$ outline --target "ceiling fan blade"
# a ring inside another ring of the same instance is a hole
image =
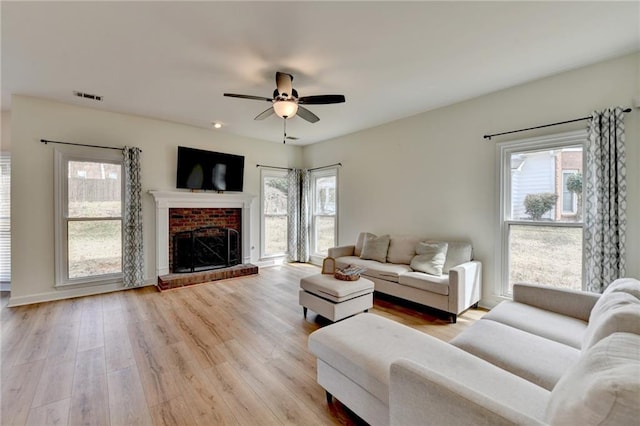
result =
[[[342,103],[346,101],[344,95],[316,95],[314,96],[305,96],[298,99],[298,104],[305,104],[309,105],[316,104],[329,104]]]
[[[228,93],[224,93],[223,95],[227,97],[232,97],[246,99],[256,100],[272,102],[274,100],[271,98],[263,97],[259,96],[247,95]]]
[[[304,119],[305,120],[311,123],[315,123],[320,120],[316,115],[309,110],[301,106],[298,106],[298,108],[297,115]]]
[[[289,97],[292,95],[292,84],[293,76],[290,74],[280,72],[276,72],[276,80],[277,90],[279,95]]]
[[[274,114],[274,110],[273,107],[271,107],[269,108],[258,115],[253,119],[255,120],[262,120]]]

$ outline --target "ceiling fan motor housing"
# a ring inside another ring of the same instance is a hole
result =
[[[308,122],[313,123],[319,121],[319,117],[301,105],[316,105],[340,103],[345,102],[345,97],[342,95],[323,95],[307,96],[299,98],[298,93],[292,86],[293,75],[286,73],[276,72],[276,88],[273,93],[273,98],[268,98],[259,96],[224,93],[224,96],[271,102],[273,107],[264,111],[254,118],[256,120],[261,120],[271,116],[274,112],[280,117],[286,120],[297,115]]]

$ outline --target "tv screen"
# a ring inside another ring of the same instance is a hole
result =
[[[244,156],[235,155],[178,146],[177,174],[177,188],[183,188],[222,191],[234,191],[241,192],[243,188]]]

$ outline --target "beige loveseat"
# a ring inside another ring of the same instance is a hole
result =
[[[334,396],[371,425],[496,425],[519,424],[586,425],[636,425],[640,414],[640,280],[620,279],[611,284],[603,295],[538,286],[515,285],[513,301],[503,302],[448,344],[421,332],[374,314],[361,314],[315,331],[309,338],[309,348],[317,357],[318,382],[326,391],[329,399]]]
[[[328,256],[335,259],[336,267],[343,268],[349,265],[365,266],[366,270],[362,275],[375,282],[375,291],[404,299],[446,312],[456,322],[457,315],[477,304],[480,298],[482,269],[481,261],[473,260],[472,244],[468,242],[444,242],[445,250],[444,263],[440,274],[427,273],[414,269],[417,252],[422,242],[434,242],[429,239],[415,236],[384,236],[378,237],[373,234],[364,232],[359,234],[356,244],[328,249]],[[372,241],[377,244],[375,250],[367,252],[367,247]]]

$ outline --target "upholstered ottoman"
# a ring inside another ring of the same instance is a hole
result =
[[[446,363],[453,363],[455,369],[455,358],[441,351],[441,346],[452,346],[432,344],[436,338],[383,317],[368,312],[319,329],[309,335],[308,347],[317,358],[317,381],[327,392],[327,402],[331,401],[333,396],[372,426],[388,426],[390,422],[389,417],[389,387],[390,365],[402,357],[426,365]]]
[[[328,274],[317,274],[300,279],[299,303],[303,308],[303,313],[306,319],[307,309],[310,309],[320,315],[334,322],[367,310],[373,306],[373,299],[374,283],[366,278],[361,278],[355,281],[345,281],[339,280]]]

